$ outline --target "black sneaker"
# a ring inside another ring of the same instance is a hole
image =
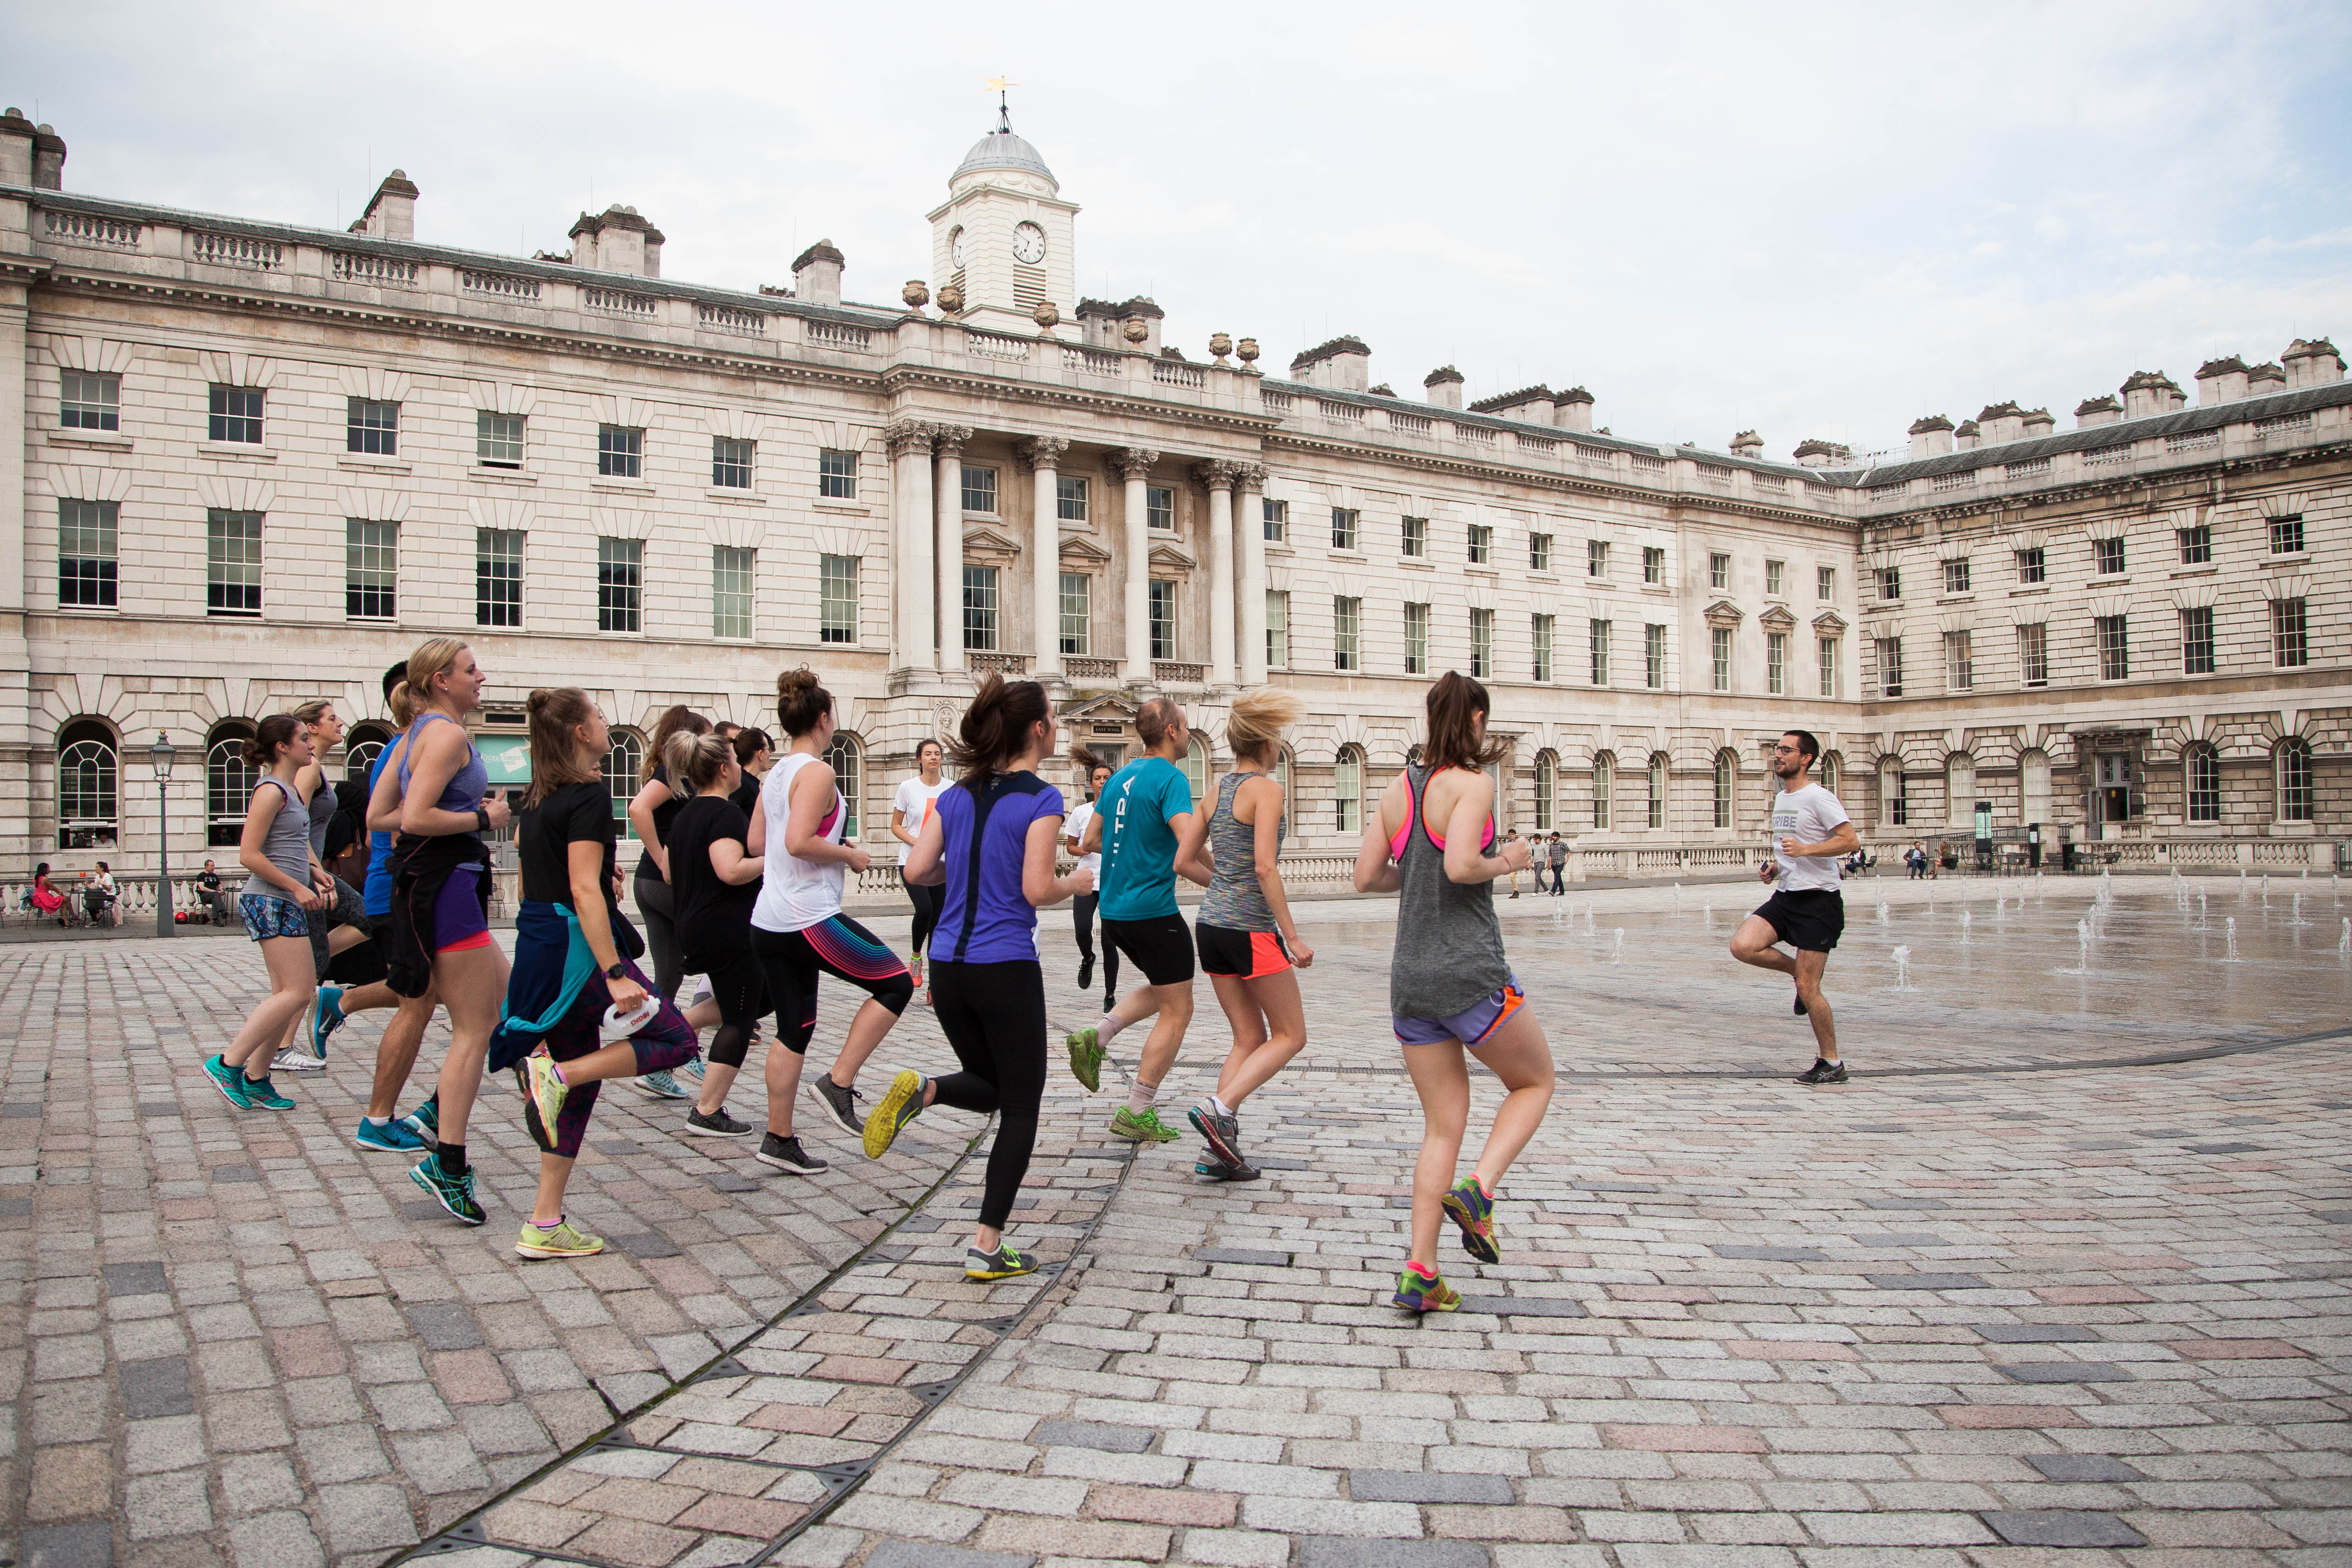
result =
[[[1806,1073],[1798,1077],[1794,1081],[1806,1085],[1840,1084],[1849,1081],[1849,1075],[1843,1062],[1832,1062],[1818,1058]]]
[[[761,1163],[795,1174],[812,1174],[829,1168],[829,1162],[805,1152],[797,1137],[780,1138],[771,1132],[765,1135],[754,1157]]]
[[[1076,984],[1082,993],[1090,989],[1095,965],[1095,959],[1091,954],[1082,958]]]
[[[723,1105],[707,1115],[698,1110],[690,1111],[687,1119],[688,1135],[710,1137],[740,1138],[754,1131],[751,1125],[731,1117]]]
[[[1198,1161],[1195,1167],[1196,1173],[1221,1182],[1249,1182],[1262,1179],[1262,1171],[1244,1161],[1228,1163],[1210,1156]]]
[[[857,1090],[838,1087],[826,1072],[807,1082],[807,1094],[824,1110],[827,1117],[849,1135],[862,1138],[864,1119],[856,1103],[859,1096]]]

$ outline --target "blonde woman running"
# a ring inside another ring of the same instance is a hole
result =
[[[1207,832],[1213,875],[1193,933],[1201,963],[1234,1030],[1234,1044],[1213,1092],[1188,1113],[1209,1149],[1198,1173],[1226,1181],[1252,1181],[1261,1174],[1240,1152],[1238,1109],[1247,1097],[1268,1081],[1301,1050],[1307,1037],[1296,969],[1311,965],[1314,951],[1298,937],[1276,862],[1286,829],[1284,785],[1274,776],[1282,730],[1304,716],[1304,703],[1288,690],[1267,686],[1235,699],[1227,721],[1227,739],[1235,759],[1235,769],[1221,780]]]

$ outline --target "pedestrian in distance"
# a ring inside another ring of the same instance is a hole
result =
[[[1116,770],[1089,748],[1080,745],[1072,747],[1068,756],[1086,785],[1086,798],[1067,810],[1063,827],[1063,848],[1094,878],[1096,887],[1072,900],[1075,937],[1081,957],[1076,984],[1081,993],[1090,992],[1096,965],[1095,926],[1099,898],[1100,852],[1083,848],[1088,825],[1095,816],[1096,802]],[[1102,1006],[1107,1014],[1116,1005],[1119,963],[1118,951],[1106,940],[1104,943],[1105,985]]]
[[[1540,1124],[1554,1089],[1554,1065],[1546,1037],[1507,962],[1494,906],[1493,882],[1529,864],[1526,840],[1497,841],[1493,816],[1495,781],[1485,770],[1507,754],[1508,743],[1487,737],[1489,699],[1483,684],[1449,670],[1433,684],[1425,700],[1428,731],[1422,756],[1388,787],[1367,824],[1353,878],[1359,892],[1400,892],[1391,988],[1391,1023],[1425,1116],[1423,1143],[1413,1171],[1409,1258],[1401,1271],[1391,1304],[1416,1312],[1455,1310],[1461,1299],[1437,1268],[1442,1219],[1454,1220],[1465,1252],[1483,1264],[1501,1260],[1494,1208],[1503,1178]],[[1471,1174],[1455,1181],[1471,1099],[1465,1050],[1495,1073],[1507,1091]]]
[[[1520,897],[1518,868],[1514,868],[1509,874],[1510,897],[1515,900]],[[1519,834],[1515,828],[1504,834],[1505,845],[1514,845],[1521,842]],[[1522,864],[1531,866],[1533,862],[1533,846],[1528,843],[1529,856]]]
[[[1158,1091],[1175,1061],[1193,1011],[1194,943],[1178,908],[1173,884],[1179,875],[1205,888],[1212,877],[1202,856],[1208,822],[1193,809],[1190,784],[1175,761],[1188,754],[1191,734],[1180,705],[1161,696],[1145,702],[1135,719],[1145,754],[1118,771],[1108,783],[1081,848],[1102,853],[1101,911],[1104,937],[1142,972],[1146,983],[1118,1002],[1097,1025],[1069,1032],[1065,1040],[1072,1073],[1091,1094],[1098,1089],[1100,1067],[1108,1047],[1119,1033],[1148,1017],[1154,1020],[1126,1100],[1110,1120],[1111,1133],[1133,1142],[1168,1142],[1181,1135],[1159,1118],[1155,1106]]]
[[[1832,1011],[1820,987],[1829,956],[1837,944],[1845,923],[1838,858],[1859,849],[1858,837],[1841,802],[1809,775],[1819,755],[1819,742],[1810,731],[1787,731],[1776,743],[1771,768],[1781,787],[1771,810],[1775,858],[1759,868],[1759,879],[1775,889],[1769,899],[1745,920],[1733,936],[1730,952],[1738,962],[1793,977],[1795,988],[1794,1014],[1809,1018],[1816,1042],[1816,1059],[1797,1082],[1814,1085],[1846,1082],[1849,1075],[1842,1060]],[[1785,941],[1794,951],[1793,959],[1775,945]]]
[[[934,1079],[912,1070],[898,1071],[866,1121],[863,1147],[869,1158],[882,1158],[907,1123],[934,1103],[998,1119],[973,1237],[965,1256],[967,1279],[988,1282],[1034,1272],[1040,1260],[1006,1241],[1003,1233],[1032,1157],[1047,1068],[1047,1026],[1044,984],[1035,938],[1036,911],[1092,887],[1087,869],[1055,874],[1065,805],[1060,793],[1034,771],[1055,746],[1052,708],[1040,684],[988,675],[960,725],[951,757],[961,775],[927,818],[906,868],[909,882],[944,889],[931,973],[938,1019],[961,1069]]]
[[[1301,1051],[1307,1037],[1296,970],[1311,966],[1315,952],[1298,936],[1276,860],[1286,832],[1286,790],[1272,771],[1279,760],[1281,732],[1305,715],[1304,701],[1287,689],[1266,686],[1237,696],[1227,713],[1226,737],[1236,764],[1220,782],[1206,831],[1212,878],[1193,929],[1198,956],[1233,1030],[1233,1044],[1213,1091],[1187,1113],[1208,1149],[1196,1172],[1222,1181],[1250,1181],[1261,1173],[1242,1153],[1238,1109]]]
[[[1546,849],[1552,878],[1552,894],[1556,897],[1564,897],[1564,869],[1570,855],[1569,846],[1556,830],[1551,836]]]
[[[908,880],[904,870],[922,826],[940,793],[950,786],[940,772],[945,751],[940,740],[928,737],[919,742],[917,752],[918,773],[901,782],[895,794],[889,826],[892,836],[899,841],[898,859],[901,882],[913,907],[908,959],[912,982],[919,987],[923,984],[925,953],[939,914],[938,889]]]

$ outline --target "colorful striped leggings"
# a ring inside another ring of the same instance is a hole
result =
[[[894,1015],[902,1015],[912,998],[913,985],[906,964],[877,937],[845,915],[838,913],[798,931],[776,932],[754,925],[751,931],[751,948],[766,975],[768,998],[776,1014],[779,1042],[795,1054],[804,1054],[815,1029],[819,973],[831,973],[864,989]]]

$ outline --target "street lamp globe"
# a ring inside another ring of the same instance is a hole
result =
[[[170,742],[166,732],[159,730],[156,739],[149,751],[157,779],[169,781],[177,749]]]

